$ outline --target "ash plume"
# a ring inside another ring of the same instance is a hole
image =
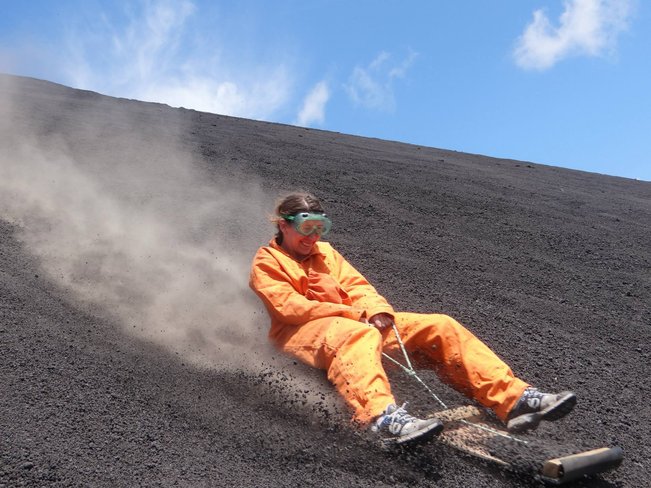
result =
[[[188,128],[177,112],[155,105],[111,100],[97,96],[78,96],[74,102],[62,99],[56,104],[40,104],[37,98],[16,106],[17,80],[0,77],[0,218],[18,225],[20,238],[30,253],[37,257],[47,277],[73,293],[76,299],[118,320],[124,330],[176,350],[195,362],[216,361],[238,367],[251,366],[251,357],[266,350],[267,318],[257,299],[248,289],[248,268],[256,248],[267,240],[271,231],[263,210],[271,206],[256,182],[239,184],[224,177],[218,180],[207,178],[200,169],[199,158],[183,141]]]

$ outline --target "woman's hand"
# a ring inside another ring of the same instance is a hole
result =
[[[378,313],[369,318],[368,321],[369,325],[374,327],[381,331],[388,327],[391,327],[393,322],[393,317],[386,313]]]

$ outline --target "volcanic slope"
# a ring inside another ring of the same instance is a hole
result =
[[[322,198],[335,224],[329,240],[400,310],[447,313],[460,320],[510,364],[517,375],[545,390],[574,389],[580,400],[573,414],[526,436],[548,446],[561,443],[585,448],[620,445],[627,456],[619,470],[572,486],[644,487],[651,471],[651,311],[651,183],[342,134],[248,120],[110,97],[27,78],[2,75],[0,79],[0,191],[0,486],[372,486],[503,487],[540,486],[540,481],[470,459],[436,443],[408,452],[381,452],[362,434],[348,428],[341,406],[321,375],[279,357],[265,345],[266,319],[246,286],[246,262],[274,233],[267,217],[279,192],[306,188]],[[425,402],[419,389],[393,373],[399,401],[411,400],[419,412],[438,408]],[[444,401],[455,406],[464,399],[433,380]]]

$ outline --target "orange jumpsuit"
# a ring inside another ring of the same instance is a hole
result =
[[[399,345],[390,327],[382,332],[363,321],[378,313],[386,313],[393,316],[406,349],[410,352],[420,352],[431,368],[436,370],[440,377],[458,390],[494,411],[503,421],[529,384],[515,377],[509,367],[467,329],[449,316],[436,314],[397,313],[366,279],[327,242],[317,242],[307,258],[299,262],[287,254],[273,239],[268,245],[259,249],[253,261],[250,278],[250,286],[262,300],[271,318],[270,339],[283,351],[314,367],[326,370],[327,376],[354,412],[354,421],[365,424],[382,413],[388,404],[395,402],[382,362],[382,353],[399,354]]]

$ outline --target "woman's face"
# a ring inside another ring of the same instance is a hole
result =
[[[315,243],[320,239],[320,235],[317,233],[313,233],[307,236],[302,235],[295,229],[291,223],[285,220],[281,220],[278,222],[279,228],[283,235],[283,240],[281,246],[285,251],[293,257],[300,260],[306,258],[310,253]]]

